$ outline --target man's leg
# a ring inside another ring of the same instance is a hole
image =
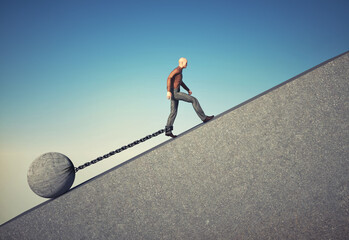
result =
[[[181,100],[183,101],[192,103],[194,109],[197,114],[202,121],[204,121],[207,117],[201,107],[198,100],[196,98],[189,95],[185,93],[179,92],[174,92],[174,98],[177,100]]]
[[[168,119],[166,127],[166,134],[170,134],[172,132],[173,128],[173,124],[177,115],[177,113],[179,101],[173,98],[171,100],[171,111],[169,116]]]

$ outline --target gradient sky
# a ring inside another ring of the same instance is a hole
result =
[[[1,0],[0,5],[0,224],[47,200],[35,195],[28,186],[26,177],[29,166],[34,159],[44,153],[54,151],[67,155],[77,166],[165,127],[171,104],[166,98],[166,78],[177,65],[180,57],[188,58],[188,68],[183,71],[183,80],[200,102],[206,114],[219,114],[260,93],[326,60],[349,50],[349,0],[310,0],[180,1],[115,1],[89,0],[51,1]],[[168,139],[162,135],[77,173],[75,186]],[[174,127],[174,133],[179,134],[201,122],[189,104],[181,103]]]

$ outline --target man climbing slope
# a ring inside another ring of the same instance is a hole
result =
[[[201,120],[205,123],[212,119],[215,116],[206,116],[200,105],[198,100],[194,97],[191,97],[192,93],[182,80],[183,78],[182,74],[182,70],[187,67],[188,62],[186,58],[179,58],[179,66],[174,69],[170,74],[167,80],[167,98],[171,100],[171,111],[167,123],[165,131],[166,131],[166,136],[169,136],[173,138],[178,137],[172,133],[173,128],[173,124],[175,120],[177,113],[178,108],[179,100],[192,103],[194,109]],[[188,92],[188,94],[180,92],[180,85]]]

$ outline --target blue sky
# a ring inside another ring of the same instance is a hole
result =
[[[5,0],[0,3],[0,199],[0,224],[46,200],[35,195],[27,185],[26,174],[31,162],[42,153],[53,151],[61,152],[71,158],[76,166],[165,127],[170,105],[166,97],[166,80],[168,75],[176,66],[180,57],[188,58],[188,68],[183,71],[183,80],[200,102],[207,115],[218,114],[326,60],[349,50],[349,2],[336,0],[236,1],[78,1],[43,1]],[[74,186],[166,140],[164,135],[98,164],[77,174]],[[178,134],[200,123],[190,104],[180,103],[179,112],[174,127],[174,133]]]

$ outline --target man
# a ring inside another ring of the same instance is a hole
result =
[[[173,124],[175,120],[177,113],[179,100],[192,103],[194,109],[201,120],[205,123],[212,119],[215,116],[206,116],[201,107],[197,99],[191,96],[192,93],[182,80],[182,70],[187,67],[188,62],[186,58],[179,58],[179,66],[172,71],[169,76],[167,80],[167,98],[171,100],[171,111],[167,123],[165,131],[166,136],[169,136],[173,138],[178,137],[172,133],[173,128]],[[188,92],[188,94],[180,92],[180,85]]]

